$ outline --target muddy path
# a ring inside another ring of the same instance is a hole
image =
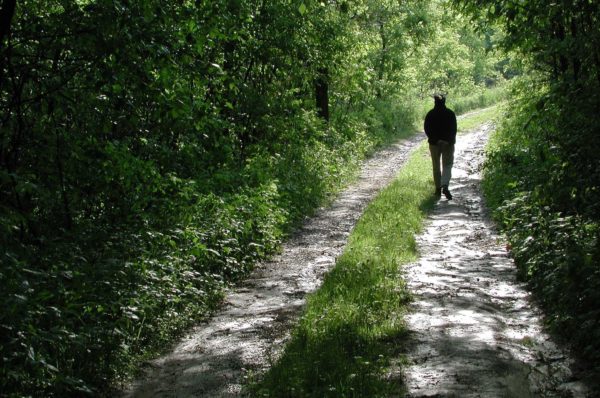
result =
[[[350,233],[366,206],[382,188],[391,182],[412,151],[424,137],[421,133],[414,137],[400,142],[377,153],[365,163],[357,181],[340,195],[333,204],[319,211],[284,245],[282,253],[271,261],[258,267],[243,284],[230,291],[221,310],[205,324],[198,325],[173,348],[172,352],[147,364],[144,376],[129,386],[124,397],[225,397],[238,396],[245,378],[249,372],[260,372],[267,368],[280,353],[305,303],[305,296],[319,287],[326,272],[334,266],[336,257],[340,255]]]
[[[406,318],[411,337],[407,344],[407,355],[410,365],[399,371],[406,384],[408,397],[581,397],[592,396],[590,392],[571,370],[573,364],[568,355],[556,346],[542,328],[541,314],[532,301],[524,286],[516,280],[515,267],[486,213],[479,187],[483,150],[491,125],[486,125],[476,131],[458,139],[454,172],[451,189],[455,200],[441,199],[428,219],[424,232],[417,238],[421,257],[419,261],[406,267],[407,284],[416,297],[411,312]]]

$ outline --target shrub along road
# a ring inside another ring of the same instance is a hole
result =
[[[410,366],[405,366],[402,372],[410,397],[436,396],[479,397],[586,397],[588,393],[584,383],[577,380],[571,369],[573,364],[566,353],[560,350],[543,330],[541,316],[524,285],[516,281],[516,267],[487,217],[479,189],[480,175],[484,147],[490,128],[488,124],[458,139],[452,191],[455,201],[440,200],[429,217],[424,231],[417,239],[421,256],[418,262],[405,267],[407,283],[415,298],[411,313],[406,318],[411,337],[407,343]]]
[[[340,255],[351,231],[366,206],[380,190],[390,183],[411,152],[425,136],[419,134],[379,152],[366,162],[356,183],[340,194],[333,204],[317,213],[284,245],[282,253],[270,262],[261,266],[239,287],[227,295],[223,309],[207,323],[200,325],[192,331],[168,354],[148,364],[146,377],[135,382],[125,396],[134,397],[219,397],[236,396],[241,390],[247,371],[263,371],[281,351],[289,336],[289,332],[304,306],[306,294],[315,290],[321,285],[324,275],[334,266],[336,257]]]

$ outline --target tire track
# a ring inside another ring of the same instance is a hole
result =
[[[269,262],[259,266],[243,284],[229,292],[222,309],[206,323],[196,327],[173,348],[172,352],[148,363],[145,370],[145,375],[130,385],[124,393],[124,397],[231,397],[239,395],[246,375],[250,372],[262,372],[277,358],[289,336],[290,330],[300,314],[305,303],[305,296],[319,287],[326,272],[332,268],[345,245],[347,238],[366,206],[382,188],[389,184],[415,147],[424,139],[424,134],[418,134],[377,153],[365,163],[358,180],[342,193],[332,205],[317,212],[283,247],[282,253]]]
[[[542,327],[542,314],[532,301],[524,285],[516,280],[516,269],[487,216],[479,189],[480,175],[484,146],[492,126],[488,124],[469,134],[458,137],[452,185],[453,201],[441,199],[428,219],[425,230],[418,238],[421,260],[405,268],[407,283],[415,297],[411,313],[406,317],[408,328],[411,332],[407,355],[410,365],[400,371],[407,387],[407,397],[585,397],[591,395],[584,383],[576,379],[571,369],[573,362],[566,353],[553,343]]]

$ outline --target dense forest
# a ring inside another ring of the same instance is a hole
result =
[[[448,104],[459,113],[497,99],[506,79],[514,78],[510,113],[497,138],[486,171],[490,201],[507,230],[521,273],[540,293],[556,327],[568,330],[584,353],[597,360],[600,318],[596,305],[600,289],[597,195],[600,173],[597,151],[600,63],[599,5],[590,0],[539,1],[301,0],[146,1],[92,0],[0,0],[0,293],[3,299],[0,314],[0,391],[8,396],[65,396],[98,395],[132,372],[138,361],[154,353],[190,325],[206,317],[219,304],[224,288],[241,279],[257,262],[273,254],[290,231],[351,180],[362,160],[377,148],[414,132],[434,92],[448,92]]]

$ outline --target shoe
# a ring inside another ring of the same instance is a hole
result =
[[[442,188],[442,192],[448,200],[452,200],[452,196],[447,186],[443,186]]]
[[[441,188],[436,188],[435,192],[435,196],[439,198],[440,197],[441,197],[442,192]]]

